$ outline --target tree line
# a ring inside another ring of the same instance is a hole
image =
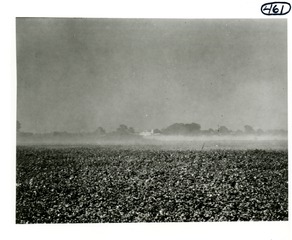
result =
[[[175,123],[165,128],[161,129],[156,128],[151,131],[152,134],[169,135],[182,135],[186,136],[205,135],[262,135],[266,134],[275,135],[283,135],[287,134],[287,131],[281,129],[279,130],[272,130],[264,131],[261,129],[255,129],[249,125],[245,125],[242,130],[238,130],[234,131],[229,129],[225,126],[219,126],[215,129],[210,128],[207,130],[202,130],[200,124],[196,123]],[[139,133],[133,127],[129,127],[124,124],[120,124],[116,130],[108,132],[102,127],[98,127],[95,131],[86,133],[69,133],[65,131],[61,132],[55,131],[47,134],[55,136],[91,135],[100,136],[121,136],[138,135]],[[33,135],[32,133],[22,132],[21,129],[21,123],[17,120],[17,133],[24,135]]]

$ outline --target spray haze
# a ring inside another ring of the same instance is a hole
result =
[[[226,126],[234,131],[241,129],[247,124],[253,126],[255,130],[287,129],[287,20],[214,20],[126,19],[65,19],[43,18],[17,18],[17,117],[21,124],[21,131],[34,134],[65,132],[82,134],[94,132],[98,127],[103,127],[107,133],[114,132],[121,123],[133,127],[137,134],[147,129],[162,129],[175,123],[200,123],[201,130],[216,129],[220,126]]]

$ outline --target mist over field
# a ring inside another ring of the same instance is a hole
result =
[[[145,136],[134,135],[132,136],[104,136],[100,137],[88,136],[71,136],[67,137],[61,136],[58,137],[54,136],[46,136],[38,135],[40,136],[26,137],[18,137],[18,145],[59,145],[63,146],[78,145],[118,145],[125,146],[130,145],[142,148],[149,147],[159,147],[165,149],[188,149],[197,150],[220,149],[288,149],[288,141],[287,136],[274,136],[270,135],[262,136],[253,135],[243,136],[185,136],[167,135]]]
[[[115,131],[107,132],[100,126],[95,132],[79,133],[57,132],[41,134],[37,134],[21,132],[21,124],[17,121],[17,144],[20,145],[104,145],[122,145],[124,146],[131,145],[143,148],[150,146],[172,149],[191,149],[196,150],[219,149],[287,149],[288,145],[288,136],[287,131],[281,130],[274,130],[265,132],[261,129],[255,130],[247,124],[244,131],[239,130],[233,131],[224,126],[219,127],[216,131],[212,129],[206,130],[201,130],[200,124],[194,123],[188,124],[176,123],[160,130],[156,129],[148,130],[140,132],[135,132],[134,128],[121,124]]]

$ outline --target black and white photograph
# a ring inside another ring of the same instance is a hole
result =
[[[287,83],[287,19],[196,19],[72,18],[16,17],[17,103],[16,190],[16,224],[71,223],[108,223],[207,222],[288,221],[288,116]]]

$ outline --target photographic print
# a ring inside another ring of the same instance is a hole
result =
[[[92,223],[181,222],[288,221],[288,118],[287,95],[287,19],[132,19],[102,18],[16,18],[17,93],[16,197],[16,223]]]

